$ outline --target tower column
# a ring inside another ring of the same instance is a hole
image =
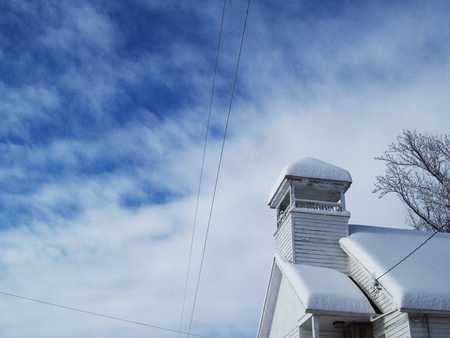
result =
[[[288,261],[294,263],[311,265],[332,268],[347,273],[347,256],[339,246],[339,239],[348,236],[349,231],[348,224],[350,213],[346,210],[345,193],[350,186],[352,181],[350,173],[346,170],[316,159],[307,158],[296,162],[285,168],[276,183],[268,202],[270,207],[277,210],[277,228],[274,236],[278,252]]]

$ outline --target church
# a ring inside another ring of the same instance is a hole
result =
[[[274,235],[276,248],[257,335],[258,338],[450,338],[450,234],[439,233],[426,243],[431,233],[415,230],[351,224],[351,215],[346,205],[345,195],[352,183],[351,174],[346,170],[314,158],[305,158],[290,165],[284,169],[275,184],[267,202],[270,208],[276,210],[276,229]],[[421,250],[411,254],[419,245]]]

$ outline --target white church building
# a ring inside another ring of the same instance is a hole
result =
[[[450,234],[438,234],[407,259],[390,271],[389,270],[429,237],[430,233],[414,230],[349,224],[350,214],[346,207],[345,194],[352,182],[351,174],[346,170],[313,158],[305,158],[287,167],[276,182],[267,204],[276,211],[277,225],[274,237],[277,249],[274,258],[258,331],[257,338],[311,337],[318,338],[450,338]]]

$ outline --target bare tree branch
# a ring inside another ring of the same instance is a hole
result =
[[[407,208],[411,222],[415,227],[423,230],[432,229],[439,231],[450,232],[450,137],[446,135],[433,135],[423,134],[416,131],[404,130],[397,138],[397,142],[391,144],[384,154],[375,158],[385,162],[386,166],[385,174],[376,177],[374,193],[378,193],[380,198],[390,193],[396,194],[403,202]]]

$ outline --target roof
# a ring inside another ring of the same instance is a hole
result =
[[[450,311],[450,234],[440,233],[422,247],[415,253],[389,273],[379,279],[380,284],[391,294],[398,308],[405,310],[436,311]],[[369,272],[375,278],[380,276],[424,241],[432,233],[414,230],[352,225],[350,236],[340,240],[341,247],[349,254],[359,261]]]
[[[278,255],[275,255],[275,261],[284,276],[288,279],[307,311],[316,311],[339,312],[357,314],[374,314],[375,312],[365,296],[355,284],[344,274],[333,269],[289,263]]]
[[[269,204],[286,177],[297,177],[317,179],[345,182],[350,186],[352,179],[350,172],[334,165],[311,157],[306,157],[295,162],[285,167],[282,171],[275,183],[271,191],[268,201]]]

